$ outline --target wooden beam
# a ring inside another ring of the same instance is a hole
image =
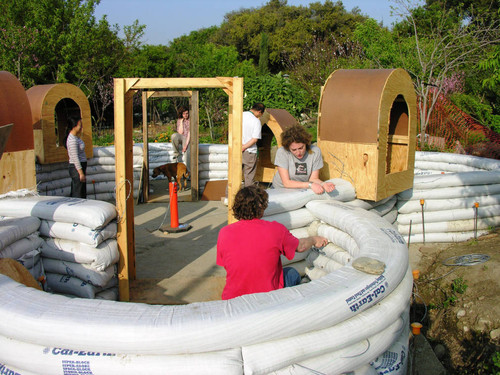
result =
[[[127,86],[134,89],[148,89],[187,88],[225,88],[226,86],[217,78],[126,78]]]
[[[234,197],[241,186],[242,176],[242,125],[243,103],[243,78],[233,77],[232,93],[229,97],[230,109],[228,143],[228,153],[229,157],[228,174],[228,207],[232,207]],[[228,224],[235,222],[236,220],[233,215],[231,208],[228,211]]]
[[[127,92],[132,89],[135,84],[141,79],[138,78],[133,78],[129,79],[124,79],[126,80],[125,87],[125,92]]]
[[[149,160],[148,137],[148,119],[147,102],[147,98],[151,96],[149,92],[142,91],[142,103],[143,125],[143,165],[141,173],[142,173],[142,191],[145,203],[147,202],[149,197]]]
[[[192,91],[154,91],[152,95],[150,96],[155,97],[186,97],[190,98],[192,95]]]
[[[225,91],[228,96],[232,96],[233,94],[233,80],[232,78],[224,77],[218,77],[219,81],[223,83],[225,87],[223,90]]]
[[[129,279],[135,279],[135,252],[134,229],[133,190],[133,153],[132,126],[133,104],[132,100],[133,92],[126,92],[126,79],[114,79],[114,109],[115,131],[115,164],[116,204],[118,215],[118,225],[117,242],[120,255],[118,274],[120,299],[122,301],[129,301]]]

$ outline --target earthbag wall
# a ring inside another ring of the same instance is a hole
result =
[[[282,340],[285,348],[297,347],[305,363],[311,360],[315,368],[321,368],[322,358],[337,356],[341,361],[334,361],[341,371],[349,371],[364,366],[391,346],[398,336],[396,327],[390,327],[408,306],[413,282],[408,267],[408,254],[404,241],[387,221],[377,215],[333,201],[310,201],[306,206],[317,218],[350,234],[359,246],[359,255],[373,257],[385,263],[387,268],[383,275],[370,275],[355,269],[349,264],[310,283],[266,293],[242,296],[228,301],[218,301],[180,306],[161,306],[78,299],[72,299],[31,290],[0,275],[0,299],[8,302],[0,306],[0,312],[6,318],[0,324],[0,332],[5,339],[26,343],[37,342],[39,353],[52,353],[59,348],[85,353],[101,353],[85,361],[94,374],[107,372],[97,372],[98,362],[120,358],[122,363],[131,363],[136,359],[143,365],[150,363],[147,373],[155,373],[154,364],[161,360],[163,365],[180,360],[193,373],[206,373],[207,363],[200,360],[208,355],[217,356],[215,373],[228,373],[228,366],[236,373],[242,373],[241,360],[245,366],[257,366],[253,373],[264,373],[287,368],[297,362],[296,353],[284,350],[277,361],[264,366],[263,359],[273,359],[265,349],[263,357],[251,355],[260,351],[259,346],[276,345]],[[46,354],[33,355],[27,364],[24,355],[1,352],[0,361],[8,365],[36,373],[41,366],[39,360],[49,360]],[[347,358],[346,353],[365,347],[366,339],[370,340],[372,349],[365,357]],[[63,361],[74,360],[71,356],[57,356],[54,368],[62,368]],[[49,317],[47,322],[33,321],[30,316]],[[302,347],[290,345],[287,340],[301,343]],[[303,319],[304,308],[308,311],[309,319]],[[375,318],[380,324],[369,324]],[[142,360],[154,355],[148,363]],[[320,338],[330,337],[328,343]],[[57,314],[58,320],[49,319]],[[131,372],[138,368],[130,365]],[[244,354],[239,359],[238,351]],[[120,373],[127,373],[128,367]]]
[[[415,175],[413,188],[399,193],[397,206],[398,210],[397,225],[399,231],[409,242],[458,242],[486,234],[493,227],[500,225],[500,161],[467,155],[442,153],[416,152],[416,163],[425,163],[426,167],[436,169],[422,170],[420,175]]]

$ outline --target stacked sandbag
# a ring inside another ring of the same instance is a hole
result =
[[[172,306],[162,306],[81,299],[76,301],[35,291],[10,281],[0,274],[0,295],[2,300],[10,302],[0,306],[0,310],[5,322],[0,328],[0,345],[6,350],[0,351],[0,362],[9,367],[35,373],[41,368],[52,373],[64,365],[78,365],[81,361],[70,362],[69,355],[85,356],[85,364],[96,374],[118,369],[123,373],[147,372],[153,374],[164,374],[165,368],[176,369],[175,373],[201,373],[210,372],[219,374],[266,373],[286,374],[314,370],[320,373],[338,374],[351,372],[405,374],[408,356],[408,310],[413,282],[405,241],[393,226],[377,214],[333,200],[310,200],[305,206],[317,220],[307,228],[307,234],[323,235],[342,249],[327,246],[316,251],[338,263],[347,262],[344,266],[308,283],[264,293],[244,295],[230,300]],[[369,258],[384,265],[382,272],[374,273],[356,266],[360,258]],[[329,259],[311,259],[315,269],[327,270],[331,266]],[[294,232],[299,238],[306,234],[302,228]],[[41,317],[35,323],[28,318],[34,315]],[[60,357],[64,349],[69,356]]]
[[[415,163],[414,170],[416,175],[429,174],[439,174],[478,171],[488,171],[498,169],[500,168],[500,161],[492,159],[478,157],[470,155],[435,152],[427,152],[417,151],[415,154]]]
[[[8,258],[16,260],[23,265],[38,282],[43,287],[45,279],[45,274],[41,257],[41,247],[44,241],[39,234],[40,220],[36,217],[31,216],[11,217],[8,211],[0,210],[0,215],[9,215],[0,217],[0,258]]]
[[[129,192],[131,189],[131,184],[128,182],[123,182],[117,186],[116,182],[115,169],[115,146],[108,146],[104,147],[93,147],[93,158],[89,159],[87,163],[87,199],[92,199],[108,201],[115,201],[116,197],[116,190],[120,188],[126,188]],[[137,197],[140,181],[140,177],[143,161],[143,152],[142,147],[134,144],[133,149],[133,196]]]
[[[93,147],[93,157],[87,160],[87,198],[90,199],[112,201],[116,199],[115,169],[115,146]],[[51,196],[69,196],[71,191],[71,179],[69,175],[67,162],[44,164],[36,164],[36,168],[37,190],[40,195]],[[142,165],[142,147],[134,146],[133,151],[134,197],[137,196],[140,180],[140,176]],[[130,185],[125,187],[130,190]]]
[[[216,180],[228,180],[228,144],[200,144],[199,147],[198,166],[199,174],[199,188],[202,192],[207,181]]]
[[[335,200],[344,202],[348,202],[356,199],[355,190],[351,183],[343,179],[335,178],[327,181],[334,183],[336,187],[331,193],[324,193],[320,195],[315,194],[311,189],[266,189],[269,196],[268,206],[265,210],[263,220],[280,222],[290,230],[305,227],[314,221],[314,216],[304,207],[310,200]]]
[[[359,207],[364,209],[368,211],[371,211],[382,217],[392,224],[396,223],[398,213],[397,206],[397,195],[393,195],[386,198],[376,202],[367,200],[356,199],[346,203],[355,207]]]
[[[420,164],[432,169],[430,174],[415,175],[413,188],[399,193],[397,207],[398,211],[397,224],[399,232],[411,243],[428,242],[461,242],[488,233],[489,229],[500,226],[500,161],[467,155],[423,152],[416,152],[416,159]]]
[[[33,196],[18,198],[7,198],[0,200],[0,213],[14,217],[22,217],[28,215],[39,222],[37,229],[45,240],[40,247],[42,261],[46,279],[46,290],[51,292],[84,298],[95,298],[118,299],[117,276],[117,266],[119,255],[116,240],[117,231],[116,210],[112,204],[105,202],[76,198]]]

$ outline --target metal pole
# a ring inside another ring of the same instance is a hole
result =
[[[424,199],[420,199],[421,208],[422,218],[422,224],[423,238],[423,242],[425,246],[425,228],[424,211],[424,205],[425,201]]]
[[[474,205],[474,239],[477,239],[477,229],[478,211],[479,203],[477,202],[475,202]]]

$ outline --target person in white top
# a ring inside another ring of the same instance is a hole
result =
[[[184,107],[180,107],[178,111],[178,119],[176,125],[176,132],[173,133],[171,138],[174,149],[174,155],[178,158],[181,154],[182,162],[185,164],[188,171],[190,170],[190,129],[189,110]]]
[[[256,171],[257,161],[257,142],[261,137],[261,131],[262,127],[259,119],[263,114],[265,110],[264,104],[260,103],[255,103],[252,108],[248,111],[243,112],[242,125],[242,158],[244,181],[244,187],[254,185],[254,179]]]
[[[65,145],[67,149],[69,160],[69,166],[68,168],[70,176],[72,180],[71,185],[71,190],[70,197],[86,198],[86,175],[87,159],[85,153],[85,144],[81,138],[80,138],[83,131],[82,119],[79,117],[69,117],[67,124]]]

